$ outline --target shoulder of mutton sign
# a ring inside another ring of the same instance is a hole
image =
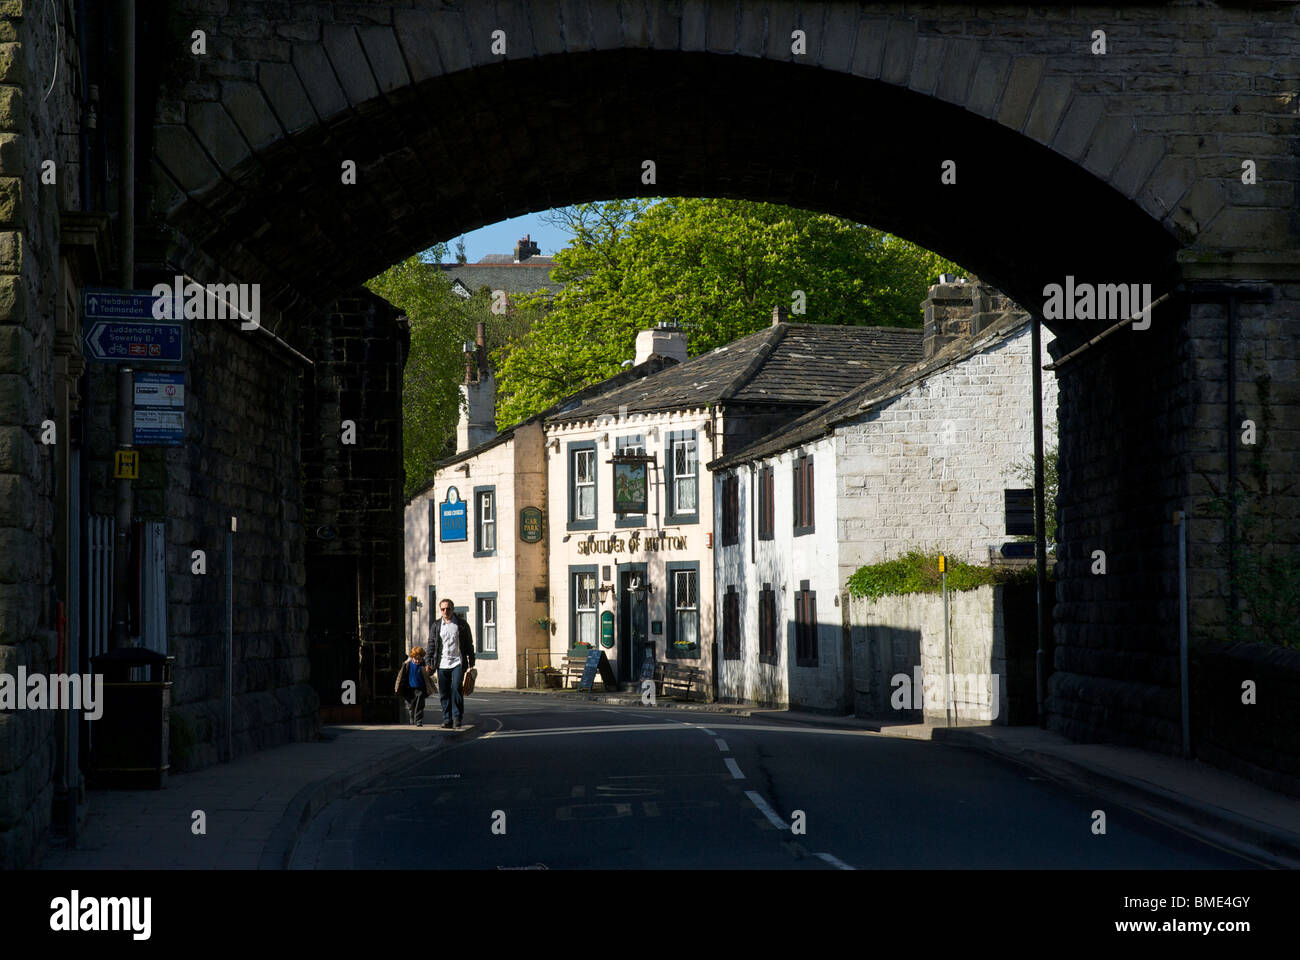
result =
[[[439,505],[440,535],[440,540],[444,542],[467,541],[467,505],[460,497],[456,487],[452,486],[447,489],[445,500]]]

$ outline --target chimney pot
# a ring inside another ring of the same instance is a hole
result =
[[[772,325],[775,326],[780,323],[786,322],[788,315],[786,308],[779,304],[773,307],[772,318]]]

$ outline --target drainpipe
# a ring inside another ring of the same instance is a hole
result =
[[[1036,693],[1038,725],[1045,729],[1047,725],[1046,706],[1051,640],[1047,612],[1045,510],[1042,391],[1041,336],[1041,321],[1039,315],[1034,313],[1031,330],[1033,413],[1035,534],[1037,618]]]
[[[121,129],[119,187],[120,263],[122,288],[129,290],[134,289],[135,120],[135,0],[121,0],[121,44],[122,48]],[[117,649],[129,646],[128,610],[130,538],[133,507],[132,480],[117,479],[115,494],[116,546],[114,577],[114,629],[111,646]],[[133,371],[128,365],[119,365],[117,373],[118,412],[117,449],[130,449],[133,441]]]
[[[1235,336],[1236,314],[1236,297],[1230,293],[1226,298],[1227,322],[1226,340],[1227,392],[1226,432],[1228,463],[1228,479],[1227,486],[1229,501],[1227,520],[1228,567],[1229,579],[1229,599],[1228,614],[1230,623],[1236,622],[1238,604],[1236,578],[1237,506],[1234,498],[1237,490],[1237,454],[1238,440],[1235,435],[1237,430],[1235,377],[1236,367],[1236,340]]]
[[[1175,511],[1173,517],[1178,533],[1179,626],[1179,641],[1181,692],[1181,712],[1183,751],[1184,757],[1191,758],[1189,685],[1187,595],[1186,558],[1186,514],[1182,511]]]
[[[77,0],[75,13],[78,44],[78,57],[81,79],[81,87],[79,94],[81,113],[81,122],[79,126],[79,151],[81,164],[80,177],[80,211],[87,212],[90,208],[90,169],[91,159],[89,130],[87,126],[90,119],[88,85],[88,65],[86,0]]]

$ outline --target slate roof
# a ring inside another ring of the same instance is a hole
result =
[[[860,385],[839,397],[795,419],[787,426],[737,451],[708,463],[709,470],[725,469],[738,464],[777,455],[789,449],[818,439],[830,433],[840,423],[858,418],[872,409],[883,405],[898,397],[918,382],[948,367],[959,363],[1013,336],[1032,320],[1030,316],[1018,310],[1005,314],[971,339],[961,339],[948,344],[933,356],[901,367]]]
[[[696,408],[709,404],[741,403],[807,406],[825,403],[866,382],[877,380],[893,369],[922,358],[922,330],[885,327],[779,323],[647,378],[596,396],[571,409],[549,417],[547,423],[571,422],[618,414],[624,404],[629,413]]]
[[[555,265],[553,259],[534,256],[520,263],[512,263],[508,255],[488,255],[478,263],[470,264],[446,263],[429,265],[440,270],[452,281],[459,280],[472,293],[485,286],[493,290],[500,289],[509,294],[530,293],[541,288],[556,293],[563,285],[553,283],[550,278],[550,271]],[[492,257],[506,257],[505,262],[489,261]]]
[[[588,386],[567,396],[544,410],[498,433],[490,439],[472,448],[434,463],[435,472],[472,458],[511,439],[515,431],[521,427],[536,422],[560,411],[568,409],[605,390],[618,389],[630,382],[654,375],[669,367],[677,365],[677,361],[670,358],[654,355],[639,365],[634,366],[610,378]],[[412,493],[406,501],[408,505],[417,497],[428,491],[436,481],[431,481]]]

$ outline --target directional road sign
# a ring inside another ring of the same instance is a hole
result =
[[[135,364],[179,364],[186,360],[186,320],[155,320],[153,314],[155,298],[151,292],[89,288],[84,291],[84,336],[87,359],[103,362],[127,362]]]

